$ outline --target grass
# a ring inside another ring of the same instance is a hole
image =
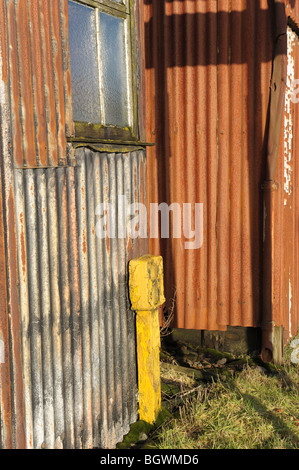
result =
[[[150,446],[161,449],[299,449],[299,394],[298,365],[285,364],[284,366],[274,367],[270,373],[248,362],[243,365],[243,370],[229,377],[222,374],[212,378],[212,382],[198,382],[190,380],[189,375],[184,382],[183,374],[174,369],[171,374],[169,366],[165,373],[162,366],[162,382],[167,384],[163,391],[164,401],[174,414],[170,420],[156,431],[152,437]],[[170,382],[173,390],[176,382],[179,390],[172,394],[168,386]]]
[[[140,421],[132,425],[131,431],[117,447],[123,449],[133,448],[150,449],[299,449],[299,365],[291,362],[292,347],[288,347],[285,352],[283,365],[264,364],[259,357],[243,355],[237,356],[176,341],[163,343],[161,355],[162,410],[156,423],[152,426]]]

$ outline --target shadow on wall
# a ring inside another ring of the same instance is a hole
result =
[[[199,194],[196,185],[201,185],[201,174],[196,175],[191,182],[186,178],[188,162],[188,154],[179,155],[174,151],[175,142],[180,139],[187,143],[196,141],[195,132],[200,123],[194,123],[191,129],[175,129],[177,125],[173,117],[174,98],[168,74],[169,69],[200,66],[243,65],[247,80],[246,84],[242,83],[242,96],[247,105],[247,115],[244,120],[244,128],[242,132],[248,134],[246,154],[248,171],[246,184],[248,188],[249,233],[245,234],[249,239],[252,294],[250,299],[238,299],[252,302],[254,315],[253,324],[257,326],[262,306],[262,234],[263,220],[261,184],[264,180],[269,121],[269,101],[266,119],[262,114],[261,106],[266,94],[268,99],[269,82],[266,91],[261,88],[262,64],[272,63],[277,31],[284,31],[285,3],[268,0],[268,9],[261,9],[259,1],[246,0],[238,4],[246,6],[240,11],[224,11],[201,13],[190,13],[193,1],[202,7],[198,0],[158,0],[143,0],[151,12],[145,25],[146,69],[153,71],[155,96],[151,96],[154,118],[150,125],[156,135],[147,137],[156,141],[156,148],[149,160],[153,158],[155,173],[151,173],[149,187],[155,186],[156,191],[159,203],[190,202],[173,200],[178,186],[188,187],[188,194],[193,191],[195,196]],[[174,285],[177,290],[177,308],[174,326],[181,328],[183,322],[187,328],[196,328],[196,318],[202,314],[199,308],[202,292],[193,303],[191,296],[186,300],[195,278],[200,282],[197,272],[203,262],[213,263],[209,249],[206,260],[200,258],[200,253],[193,254],[185,250],[183,270],[174,254],[177,246],[174,239],[151,240],[151,249],[154,254],[161,254],[164,259],[166,298],[171,301]],[[220,292],[221,286],[215,286],[218,291],[217,318],[224,327],[228,324],[238,325],[232,318],[234,301],[231,293],[226,304],[225,313],[221,313]],[[185,83],[176,84],[176,89],[186,96],[184,105],[188,114],[187,100],[192,97],[197,101],[200,97],[196,93],[207,93],[204,87],[192,90]],[[237,125],[233,109],[229,109],[227,115],[230,120],[229,146],[234,138],[233,125]],[[233,286],[234,261],[233,246],[234,241],[230,240],[231,266],[227,265],[224,269],[230,270],[228,277]],[[221,214],[217,213],[216,224],[207,226],[206,240],[209,240],[210,234],[216,231]],[[230,166],[228,196],[234,196],[231,182],[235,176]],[[219,127],[221,123],[218,118],[218,129],[215,133],[215,147],[219,146]],[[241,326],[252,326],[252,319],[243,318]],[[209,119],[210,117],[204,108],[200,119]],[[218,203],[223,181],[218,181]],[[232,82],[230,93],[240,92]],[[185,281],[185,293],[176,287]],[[206,5],[221,5],[221,2],[206,1]],[[244,260],[236,260],[240,267],[239,274],[243,268]],[[207,286],[212,281],[207,267]],[[230,228],[234,222],[228,208]],[[281,27],[274,19],[282,18]],[[219,112],[219,92],[217,98],[217,112]],[[214,264],[218,267],[220,262],[218,257]],[[289,2],[294,8],[296,0]],[[178,174],[180,179],[175,180],[174,174]],[[202,48],[198,39],[203,38]],[[189,315],[193,316],[192,321],[187,320]],[[194,150],[190,144],[189,153]],[[208,154],[208,160],[215,155]],[[212,220],[208,213],[208,223]],[[208,212],[215,209],[207,207]],[[190,8],[185,12],[187,3]],[[181,170],[186,172],[180,175]]]

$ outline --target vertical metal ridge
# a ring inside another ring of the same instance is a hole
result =
[[[28,5],[29,27],[31,32],[30,37],[30,47],[32,67],[33,83],[34,111],[34,119],[36,131],[35,132],[35,139],[37,151],[37,163],[41,165],[47,165],[47,146],[44,144],[47,142],[46,125],[46,110],[44,90],[45,86],[43,70],[42,52],[41,31],[40,14],[38,6],[38,2],[27,1]]]
[[[65,448],[73,448],[75,439],[74,432],[74,414],[73,391],[74,385],[73,381],[72,342],[72,327],[71,316],[70,293],[69,262],[69,248],[68,225],[68,209],[67,198],[66,175],[65,167],[56,169],[57,179],[58,212],[59,228],[59,244],[58,248],[59,252],[60,268],[60,284],[61,306],[61,312],[63,356],[64,399],[65,407],[65,413],[64,417],[65,425]]]
[[[121,395],[122,399],[122,419],[125,433],[128,429],[130,421],[129,407],[125,404],[129,404],[129,369],[128,346],[127,304],[126,293],[127,284],[126,267],[126,247],[125,238],[117,238],[118,248],[117,252],[118,258],[118,288],[119,296],[120,328],[120,348],[121,352],[120,357],[120,364],[122,383],[122,391]],[[124,158],[122,154],[115,154],[115,168],[117,187],[117,194],[125,196],[124,165]],[[126,216],[124,207],[118,205],[117,216],[117,230],[124,226]]]
[[[115,237],[111,239],[111,270],[112,292],[113,331],[114,366],[115,407],[114,423],[115,429],[116,442],[118,442],[121,438],[123,424],[122,409],[123,411],[122,390],[122,370],[119,366],[121,362],[120,323],[119,294],[119,274],[117,232],[118,227],[117,222],[115,223],[116,231]],[[114,153],[113,158],[109,157],[109,175],[108,179],[110,187],[110,202],[116,210],[115,217],[116,219],[118,212],[118,192],[116,166],[116,156]]]
[[[75,168],[67,168],[66,173],[67,183],[68,219],[69,259],[70,294],[71,317],[72,345],[73,367],[74,422],[75,448],[82,448],[82,433],[84,425],[83,418],[83,406],[82,353],[82,333],[81,310],[80,284],[79,271],[78,237],[77,226],[76,201],[76,191]]]
[[[0,31],[1,66],[0,71],[0,106],[1,120],[0,133],[1,141],[0,145],[2,166],[1,171],[2,206],[4,241],[5,269],[1,282],[6,284],[6,291],[3,295],[3,301],[6,296],[6,305],[2,305],[1,316],[1,330],[5,344],[6,364],[1,366],[1,375],[4,380],[1,384],[1,421],[5,423],[1,433],[2,447],[6,448],[7,446],[23,448],[26,444],[24,417],[23,379],[22,374],[20,307],[19,304],[17,283],[18,279],[16,222],[14,194],[14,179],[11,170],[11,148],[13,144],[11,128],[11,120],[10,89],[11,85],[9,48],[11,40],[8,29],[9,18],[5,0],[1,0]]]
[[[13,441],[12,436],[11,396],[11,389],[10,382],[11,378],[10,373],[9,335],[7,308],[7,283],[6,281],[5,250],[4,221],[3,192],[3,186],[2,175],[0,172],[0,276],[1,287],[0,308],[0,332],[1,348],[2,359],[5,362],[0,365],[0,449],[5,448],[12,448]],[[1,46],[0,48],[0,55],[1,53]]]
[[[86,164],[85,159],[81,158],[79,167],[76,172],[77,202],[78,234],[78,242],[81,302],[82,334],[82,350],[83,384],[83,410],[84,422],[83,447],[92,447],[92,388],[91,365],[91,343],[90,320],[89,295],[89,273],[88,268],[87,221],[88,213],[87,215],[86,174]]]
[[[230,102],[231,98],[230,77],[229,67],[225,64],[229,64],[229,52],[230,32],[229,23],[222,14],[218,20],[218,44],[222,45],[218,52],[218,81],[217,85],[218,93],[223,99],[219,99],[218,110],[217,146],[218,154],[218,187],[217,210],[217,270],[218,274],[217,293],[217,315],[218,323],[225,326],[229,317],[230,303],[229,293],[230,285],[230,280],[229,271],[227,267],[227,260],[223,253],[228,253],[230,248],[230,230],[229,223],[230,205],[229,194],[230,180],[229,176],[230,172],[230,160],[229,156],[230,148],[229,136],[230,132]],[[220,0],[218,6],[219,11],[225,10],[224,1]]]
[[[92,159],[87,166],[87,179],[90,183],[86,186],[87,194],[88,219],[87,223],[88,237],[88,254],[89,266],[90,288],[91,335],[91,356],[92,378],[92,388],[93,392],[92,396],[93,418],[93,447],[100,447],[100,436],[97,432],[98,424],[101,414],[101,401],[100,397],[101,391],[100,368],[100,344],[101,339],[99,325],[98,308],[99,310],[99,291],[97,271],[96,239],[95,232],[95,209],[94,179],[95,163]]]
[[[52,59],[53,61],[52,66],[54,74],[55,111],[56,113],[57,140],[58,158],[58,164],[66,164],[66,146],[65,123],[65,91],[63,61],[62,43],[61,18],[61,5],[59,0],[50,1],[50,27],[52,50]]]
[[[68,39],[68,0],[60,0],[60,20],[61,30],[62,52],[62,64],[64,80],[64,96],[65,118],[65,131],[66,137],[73,136],[74,134],[74,126],[73,117],[72,102],[71,98],[72,94],[71,87],[71,74],[70,59]]]
[[[231,67],[230,86],[232,87],[231,94],[231,115],[230,142],[231,146],[230,157],[231,163],[230,170],[230,253],[228,254],[230,259],[230,311],[229,324],[236,325],[241,319],[241,288],[242,272],[241,268],[242,262],[241,239],[242,210],[241,197],[242,184],[241,179],[243,154],[242,143],[242,138],[243,122],[242,123],[243,89],[242,24],[241,13],[245,11],[242,0],[233,0],[232,7],[235,13],[232,17],[231,28]]]
[[[31,375],[32,387],[31,391],[32,395],[33,419],[33,446],[36,448],[41,448],[44,441],[43,393],[43,379],[41,335],[42,326],[41,321],[40,296],[38,256],[38,228],[36,200],[36,172],[29,170],[24,173],[25,199],[26,220],[27,240],[27,259],[28,279],[30,319],[29,330],[31,345]]]
[[[23,174],[23,170],[15,170],[15,195],[16,227],[17,245],[18,267],[19,293],[22,302],[20,305],[21,329],[22,361],[24,392],[24,408],[25,422],[26,444],[27,448],[33,448],[33,412],[32,401],[31,378],[31,359],[30,336],[29,328],[30,326],[28,281],[27,262],[27,237],[25,199]]]
[[[15,162],[17,166],[23,166],[23,142],[22,129],[20,117],[19,88],[19,70],[17,48],[16,16],[14,2],[6,0],[7,13],[8,35],[9,68],[10,90],[10,101],[11,115],[13,134],[13,149]]]
[[[94,218],[94,227],[95,235],[94,240],[95,246],[96,266],[95,266],[98,290],[97,293],[98,305],[98,309],[97,313],[98,317],[99,345],[98,344],[100,381],[100,402],[98,405],[100,408],[100,416],[97,416],[97,427],[99,430],[99,442],[101,447],[109,447],[108,424],[108,407],[107,384],[107,353],[105,323],[105,306],[104,301],[105,297],[104,290],[104,240],[98,240],[96,232],[96,218]],[[94,166],[91,167],[93,187],[94,207],[95,211],[98,206],[103,203],[103,198],[101,180],[100,154],[92,154],[85,150]]]
[[[56,105],[55,98],[55,91],[52,48],[50,16],[50,5],[49,0],[39,0],[41,20],[41,27],[43,51],[43,68],[45,80],[45,87],[46,91],[45,95],[46,101],[47,123],[48,147],[48,165],[57,165],[58,161],[57,135],[56,114],[55,109]]]
[[[208,212],[208,225],[209,229],[208,238],[208,278],[206,287],[208,294],[207,313],[208,311],[208,328],[212,330],[217,328],[217,314],[210,315],[209,312],[217,312],[217,239],[216,237],[217,221],[216,217],[217,213],[217,182],[218,178],[217,151],[217,119],[218,115],[217,104],[217,97],[218,93],[217,86],[217,8],[217,2],[211,2],[208,17],[208,32],[206,40],[207,54],[207,63],[211,65],[207,69],[207,146],[208,152],[207,165],[208,163],[207,174],[208,178],[207,183],[207,199],[206,209]]]
[[[60,287],[59,283],[60,275],[59,250],[58,246],[59,242],[59,232],[58,209],[57,207],[58,201],[56,175],[56,169],[48,169],[46,173],[47,177],[47,189],[48,232],[49,248],[49,268],[50,278],[51,300],[52,333],[51,337],[53,352],[53,370],[54,392],[54,408],[55,430],[55,448],[63,448],[63,436],[65,431],[64,420],[65,411],[64,396],[63,365],[63,354],[62,335],[61,312]]]
[[[15,2],[16,14],[17,44],[19,72],[19,88],[21,105],[20,110],[23,138],[23,161],[29,166],[36,165],[35,131],[33,104],[33,89],[32,72],[30,46],[30,37],[28,12],[26,0],[20,0]]]
[[[114,418],[114,376],[115,372],[114,370],[115,364],[114,360],[113,339],[113,328],[112,305],[112,284],[111,261],[110,252],[111,248],[110,237],[102,238],[104,269],[104,288],[103,292],[104,300],[105,322],[106,354],[107,361],[106,365],[107,377],[107,387],[106,391],[107,397],[107,408],[108,430],[108,439],[114,441],[115,438],[113,426]],[[100,159],[100,165],[102,200],[105,203],[109,204],[109,177],[108,156],[104,153]],[[106,227],[106,231],[108,230],[108,226],[111,222],[109,211],[107,214]]]
[[[44,417],[44,440],[43,444],[48,448],[54,448],[55,444],[55,414],[54,391],[53,364],[53,357],[51,332],[52,328],[51,306],[50,276],[48,230],[49,232],[47,201],[47,178],[45,170],[37,170],[36,175],[37,186],[36,188],[37,208],[38,234],[38,256],[40,287],[40,291],[41,324],[42,355],[43,361],[43,395]]]
[[[128,290],[126,285],[126,298],[127,306],[126,310],[127,332],[128,334],[126,344],[128,350],[128,394],[129,398],[128,403],[130,423],[135,421],[137,412],[136,403],[136,396],[137,390],[136,385],[136,371],[135,348],[135,330],[134,313],[129,308]],[[124,186],[124,195],[126,195],[126,204],[132,204],[131,171],[131,164],[132,166],[131,158],[124,157],[122,158],[123,162],[123,174],[122,178]],[[128,261],[133,258],[135,253],[133,252],[132,241],[129,234],[125,240],[126,247],[125,254],[126,252],[123,268],[127,280],[128,270]],[[129,214],[127,214],[125,222],[127,226],[129,223]],[[144,155],[139,151],[139,157],[144,161]],[[133,387],[129,385],[134,383]],[[138,256],[137,252],[136,256]]]

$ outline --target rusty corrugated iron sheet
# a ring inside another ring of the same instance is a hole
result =
[[[275,298],[280,292],[279,286],[275,282],[275,276],[274,272],[275,262],[275,238],[277,234],[277,230],[281,230],[280,226],[276,224],[276,204],[279,186],[276,180],[277,170],[279,158],[279,150],[282,132],[285,101],[287,66],[287,18],[285,10],[285,5],[279,0],[273,1],[275,19],[274,36],[274,48],[272,72],[270,85],[269,108],[269,122],[266,132],[266,155],[265,162],[264,181],[262,185],[263,193],[263,273],[262,292],[263,296],[262,311],[262,315],[260,323],[262,330],[262,358],[267,362],[271,361],[274,353],[275,358],[279,345],[275,343],[274,326],[276,326],[274,320],[274,310]]]
[[[0,133],[1,167],[1,188],[2,212],[1,229],[4,234],[4,247],[5,271],[1,273],[6,275],[6,279],[0,279],[4,286],[6,282],[6,299],[4,292],[1,307],[1,335],[4,339],[6,354],[9,350],[9,355],[5,355],[5,363],[0,365],[3,382],[1,389],[1,400],[0,404],[1,410],[1,447],[11,447],[23,448],[25,444],[24,415],[23,387],[21,357],[20,332],[20,324],[17,269],[14,200],[14,195],[11,154],[11,110],[9,97],[10,83],[8,60],[8,29],[6,15],[5,2],[0,1],[0,114],[1,118]]]
[[[3,62],[9,82],[10,116],[12,129],[11,142],[11,149],[14,165],[18,167],[43,167],[62,165],[66,164],[66,152],[67,146],[66,137],[73,134],[73,128],[71,102],[70,70],[67,43],[68,32],[67,25],[67,0],[33,0],[29,2],[25,0],[1,0],[1,12],[3,27],[1,31]]]
[[[184,250],[180,239],[151,240],[151,253],[163,255],[165,268],[166,297],[170,303],[176,289],[177,327],[217,329],[216,317],[207,313],[216,310],[215,298],[216,280],[216,234],[215,230],[216,216],[216,190],[215,179],[217,164],[216,132],[217,128],[217,70],[216,66],[217,54],[217,2],[164,2],[147,1],[145,9],[146,58],[148,139],[156,142],[156,148],[148,149],[149,164],[148,169],[149,202],[204,203],[204,226],[214,226],[214,230],[204,231],[204,246],[197,252]],[[208,159],[208,154],[212,154],[215,158]],[[208,256],[210,261],[208,266],[206,262]],[[202,179],[199,184],[199,173]]]
[[[228,326],[257,326],[260,320],[262,283],[262,252],[263,224],[261,183],[263,179],[267,120],[273,53],[275,16],[272,2],[261,0],[253,2],[240,0],[161,2],[147,0],[145,8],[147,96],[148,128],[147,139],[155,139],[157,147],[149,150],[148,181],[150,202],[200,202],[204,204],[204,242],[200,250],[184,250],[180,239],[162,240],[151,240],[151,251],[164,257],[166,290],[168,301],[176,290],[176,327],[221,330]]]
[[[147,239],[96,237],[96,225],[100,218],[96,213],[97,206],[104,202],[112,203],[116,215],[120,210],[118,195],[125,195],[127,204],[145,203],[145,152],[138,151],[127,154],[104,154],[81,148],[76,151],[76,166],[64,168],[14,169],[14,210],[16,226],[16,248],[19,291],[22,391],[14,390],[12,398],[8,385],[14,378],[5,375],[9,363],[0,369],[4,380],[1,388],[2,398],[8,406],[14,399],[23,401],[24,411],[23,448],[113,448],[129,430],[130,424],[137,420],[137,397],[134,314],[130,311],[127,289],[127,261],[147,251]],[[1,434],[1,446],[5,448],[15,447],[9,435],[15,433],[16,419],[13,405],[9,416],[7,407],[1,406],[1,419],[4,424]],[[1,334],[7,330],[7,317],[1,309]],[[12,346],[6,335],[5,340],[6,349]],[[132,216],[127,213],[127,226]],[[10,334],[14,328],[10,324]]]
[[[298,240],[298,225],[296,221],[295,190],[290,202],[289,213],[277,201],[282,199],[283,173],[277,176],[277,168],[286,164],[282,153],[279,158],[279,137],[284,124],[283,119],[286,54],[286,14],[284,1],[209,1],[155,2],[147,0],[145,10],[147,55],[146,59],[148,124],[147,139],[156,139],[157,147],[149,150],[149,202],[202,202],[204,206],[204,242],[201,249],[191,252],[184,250],[182,240],[151,240],[151,252],[164,255],[166,289],[169,309],[176,290],[176,309],[175,326],[182,328],[221,330],[228,326],[260,326],[272,332],[274,326],[284,326],[287,337],[296,333],[298,325],[298,283],[295,278]],[[296,160],[296,132],[293,126],[292,161]],[[270,198],[265,213],[262,195],[268,193]],[[294,168],[291,184],[296,186]],[[289,239],[282,237],[282,233],[292,234]]]

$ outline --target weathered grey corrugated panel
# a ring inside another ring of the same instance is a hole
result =
[[[118,195],[126,195],[127,202],[145,202],[145,153],[140,151],[127,154],[101,154],[83,148],[76,151],[76,167],[14,170],[15,188],[15,207],[21,324],[22,362],[26,440],[26,447],[69,448],[113,447],[128,432],[130,424],[137,419],[136,396],[136,368],[134,315],[129,309],[127,290],[127,266],[129,258],[145,252],[147,241],[142,239],[96,237],[96,225],[100,218],[96,214],[96,207],[104,201],[109,202],[118,212]]]

